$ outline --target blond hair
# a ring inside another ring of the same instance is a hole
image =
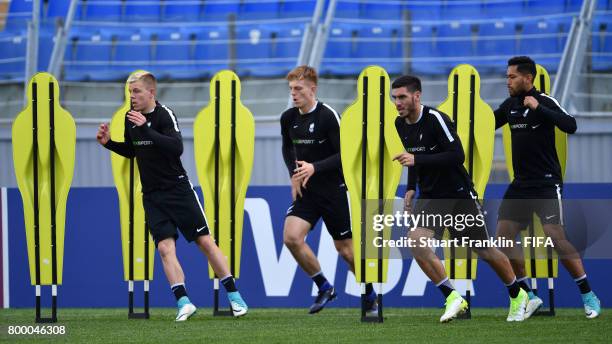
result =
[[[316,70],[312,67],[306,65],[302,65],[295,68],[287,74],[286,78],[288,81],[301,80],[308,80],[313,82],[316,86],[318,82],[318,78]]]
[[[130,76],[127,81],[129,83],[133,83],[139,81],[141,81],[147,88],[151,89],[155,89],[157,88],[157,84],[155,76],[151,73],[146,71],[139,71],[130,75]]]

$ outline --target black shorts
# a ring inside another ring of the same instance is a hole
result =
[[[413,213],[416,216],[421,214],[421,219],[416,225],[420,228],[425,228],[433,230],[435,239],[442,239],[445,229],[448,228],[452,239],[466,237],[472,240],[484,241],[490,238],[487,229],[485,221],[485,215],[474,191],[456,194],[451,198],[437,199],[425,198],[421,197],[416,202],[415,209]]]
[[[153,191],[143,194],[143,203],[146,220],[156,245],[161,241],[168,238],[178,239],[177,227],[188,242],[194,241],[198,236],[209,235],[209,230],[202,206],[190,182],[182,182],[171,188]]]
[[[302,197],[298,197],[287,210],[286,216],[296,216],[310,223],[313,229],[320,218],[322,218],[326,226],[329,233],[334,240],[342,240],[352,238],[350,213],[348,193],[346,188],[343,184],[336,187],[331,187],[324,190],[310,189],[303,189],[302,193]]]
[[[562,191],[563,185],[561,184],[533,186],[535,185],[522,185],[516,182],[512,182],[508,188],[499,209],[498,216],[498,220],[507,220],[519,223],[524,229],[530,223],[534,213],[539,217],[542,224],[556,224],[563,225]]]

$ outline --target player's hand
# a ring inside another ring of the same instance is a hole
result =
[[[308,181],[311,176],[315,173],[315,170],[314,165],[305,161],[296,161],[298,167],[294,170],[299,177],[302,181],[302,182],[301,186],[305,188]]]
[[[292,200],[295,201],[297,197],[297,196],[302,197],[301,186],[302,182],[301,178],[297,177],[297,173],[292,175],[291,180],[291,188]]]
[[[97,141],[102,145],[105,145],[110,139],[110,134],[109,130],[108,125],[107,123],[101,123],[99,127],[96,137]]]
[[[143,115],[139,112],[134,110],[130,110],[127,114],[127,116],[128,120],[137,126],[141,126],[145,124],[146,123],[146,119],[144,115]]]
[[[534,97],[530,96],[526,96],[524,99],[524,101],[523,105],[531,109],[531,110],[535,110],[538,107],[539,103]]]
[[[396,155],[393,159],[393,161],[397,160],[401,165],[409,167],[410,166],[414,166],[414,155],[410,153],[406,152]]]
[[[408,190],[405,195],[404,200],[404,211],[410,213],[412,212],[412,201],[414,197],[415,193],[415,190]]]

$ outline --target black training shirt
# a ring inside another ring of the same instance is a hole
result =
[[[176,117],[171,109],[157,102],[154,111],[145,115],[147,122],[139,128],[125,117],[125,129],[124,134],[125,142],[108,141],[105,147],[116,153],[128,158],[136,157],[142,185],[143,193],[155,190],[166,189],[178,183],[187,181],[187,176],[180,159],[183,150],[182,137],[178,125]]]

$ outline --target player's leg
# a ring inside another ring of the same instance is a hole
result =
[[[190,301],[186,290],[184,273],[176,255],[176,247],[175,242],[178,237],[176,227],[170,215],[159,204],[168,197],[160,192],[156,192],[151,194],[145,194],[143,198],[143,205],[148,226],[160,256],[164,272],[167,278],[173,293],[177,301],[177,312],[176,321],[185,321],[196,312],[196,308]]]
[[[163,268],[169,283],[177,301],[177,312],[176,321],[185,321],[196,312],[196,308],[190,301],[186,291],[184,273],[176,255],[176,246],[174,238],[167,238],[158,242],[157,246]]]
[[[544,224],[543,229],[546,236],[551,238],[555,249],[559,256],[562,263],[574,280],[579,288],[584,305],[585,313],[588,318],[596,318],[601,312],[600,301],[591,289],[587,277],[582,260],[576,249],[567,238],[561,224]]]
[[[232,311],[235,317],[243,316],[248,312],[248,308],[236,287],[234,279],[229,269],[228,264],[222,252],[210,235],[209,228],[203,209],[198,197],[190,183],[180,183],[174,190],[172,199],[167,202],[167,206],[172,208],[172,216],[183,235],[188,242],[194,241],[207,258],[210,265],[215,273],[219,278],[226,290]]]
[[[333,286],[326,278],[322,271],[319,263],[311,248],[305,241],[306,237],[313,225],[301,217],[290,215],[285,218],[284,233],[284,243],[290,251],[298,264],[312,279],[319,289],[318,294],[309,310],[309,314],[317,313],[323,309],[327,303],[335,299],[337,295]]]
[[[496,233],[497,238],[505,240],[510,240],[515,241],[517,236],[521,230],[525,228],[531,217],[533,212],[533,201],[528,199],[520,199],[526,197],[525,192],[512,183],[506,193],[499,209],[498,219]],[[501,252],[508,257],[513,270],[520,287],[527,292],[528,300],[525,310],[524,318],[527,319],[541,307],[543,302],[531,289],[525,270],[525,262],[523,252],[520,246],[516,245],[506,247],[500,247]]]
[[[354,252],[352,236],[352,229],[349,199],[349,195],[344,185],[334,188],[331,187],[326,193],[317,197],[317,203],[318,210],[321,214],[329,234],[333,238],[335,247],[339,254],[347,264],[351,272],[355,273]],[[365,310],[369,315],[377,314],[378,310],[377,296],[374,290],[372,283],[365,283]]]
[[[412,255],[425,275],[436,285],[443,295],[446,300],[445,305],[445,313],[440,317],[440,322],[448,322],[457,317],[458,315],[467,311],[468,304],[454,288],[446,274],[443,264],[430,247],[422,247],[417,245],[411,249]],[[434,231],[426,228],[417,228],[409,232],[408,237],[417,243],[421,242],[422,238],[430,239],[435,237]]]
[[[198,236],[195,241],[199,248],[207,257],[208,261],[216,275],[220,277],[219,279],[226,290],[232,311],[235,317],[239,317],[245,315],[248,311],[248,307],[246,303],[243,299],[236,286],[234,278],[231,273],[222,251],[216,244],[210,235],[206,234]]]

